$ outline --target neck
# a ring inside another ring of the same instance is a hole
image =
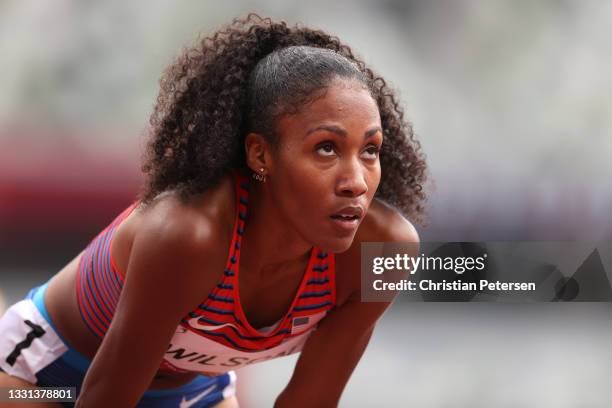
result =
[[[296,232],[292,228],[287,220],[283,218],[274,201],[270,197],[265,184],[252,181],[249,194],[249,203],[244,235],[242,239],[243,245],[241,252],[241,265],[248,265],[248,269],[261,273],[279,271],[297,264],[301,264],[308,261],[312,245],[307,242]]]

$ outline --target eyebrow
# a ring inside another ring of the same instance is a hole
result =
[[[347,135],[347,131],[337,126],[331,125],[321,125],[307,131],[306,135],[303,137],[305,138],[312,133],[323,130],[326,131],[338,134],[339,136],[346,137]],[[364,134],[364,138],[368,138],[373,136],[378,132],[382,132],[382,128],[378,126],[368,130]]]

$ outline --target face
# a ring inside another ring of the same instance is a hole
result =
[[[379,153],[383,138],[378,107],[367,89],[358,81],[351,79],[334,79],[321,98],[305,106],[296,114],[286,115],[280,118],[276,128],[279,138],[279,147],[272,155],[269,171],[269,188],[285,222],[289,223],[302,238],[311,244],[333,252],[346,251],[351,245],[358,227],[366,214],[380,181],[381,174]]]

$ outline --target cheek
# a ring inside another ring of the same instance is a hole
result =
[[[276,198],[281,202],[284,209],[294,217],[303,215],[304,212],[310,212],[316,208],[316,203],[322,192],[320,190],[317,182],[318,178],[308,162],[296,154],[291,154],[290,150],[278,157],[275,170],[278,175],[275,181]]]
[[[301,218],[300,222],[307,222],[311,215],[319,212],[321,208],[321,205],[325,198],[325,191],[322,187],[320,178],[309,173],[303,173],[303,175],[294,179],[293,190],[293,194],[291,198],[292,206],[297,213],[298,214],[293,214]]]

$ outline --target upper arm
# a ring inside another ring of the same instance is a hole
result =
[[[409,247],[414,256],[418,250],[419,237],[413,225],[393,209],[389,209],[384,213],[378,213],[378,219],[370,222],[366,232],[360,235],[345,257],[343,270],[337,270],[336,274],[346,274],[343,284],[351,286],[350,294],[344,302],[323,319],[318,328],[309,338],[299,358],[289,383],[277,401],[277,406],[333,407],[337,405],[346,384],[366,348],[378,320],[392,302],[362,302],[360,282],[360,242],[398,242],[416,244]]]
[[[151,217],[143,222],[134,238],[127,268],[126,278],[109,328],[94,358],[85,378],[79,402],[86,406],[134,406],[151,383],[170,340],[182,316],[190,310],[199,301],[198,297],[203,287],[193,283],[202,280],[202,270],[207,253],[207,248],[212,249],[212,245],[206,245],[207,240],[212,240],[212,230],[208,238],[206,228],[194,229],[193,225],[178,217]]]

